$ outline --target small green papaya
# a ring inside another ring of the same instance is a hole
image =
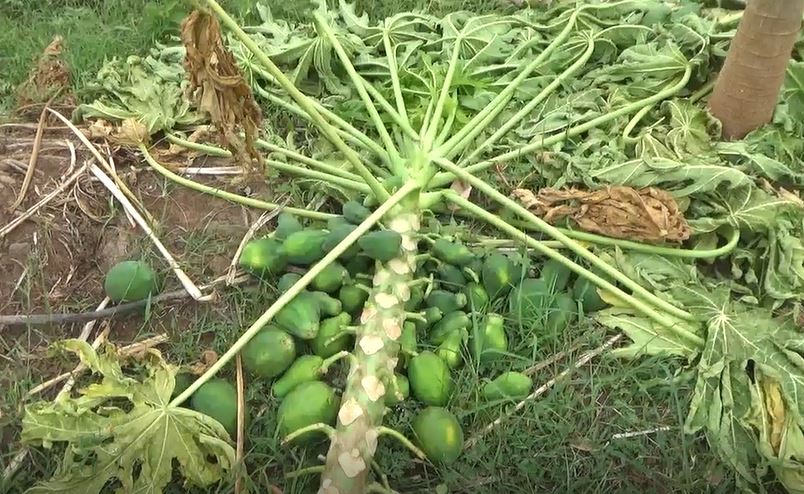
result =
[[[282,244],[273,238],[267,238],[251,239],[244,247],[238,261],[240,267],[255,276],[260,277],[266,277],[274,275],[284,270],[288,262]]]
[[[281,294],[287,292],[294,284],[300,280],[302,276],[300,274],[289,272],[281,276],[278,281],[276,287],[277,291]]]
[[[357,226],[346,223],[341,225],[338,225],[331,229],[323,244],[323,248],[327,252],[332,250],[346,238],[349,234],[353,232],[356,227]],[[358,254],[360,250],[359,244],[355,241],[343,254],[339,255],[339,259],[347,260],[352,258]]]
[[[437,270],[437,279],[439,282],[439,286],[451,292],[457,292],[463,290],[466,284],[466,279],[460,268],[454,265],[443,263]]]
[[[426,331],[443,318],[444,314],[438,307],[427,307],[422,313],[425,320],[416,319],[414,323],[417,330],[422,332]]]
[[[433,244],[431,248],[433,256],[442,261],[457,266],[464,266],[469,264],[475,257],[469,248],[462,244],[450,241],[443,238],[438,238]]]
[[[509,399],[522,399],[526,397],[531,393],[533,386],[533,380],[528,376],[518,372],[509,371],[502,374],[493,380],[485,384],[482,390],[483,397],[488,401],[492,401],[506,398]]]
[[[343,285],[339,292],[338,297],[341,302],[343,312],[354,315],[361,311],[365,304],[369,295],[367,291],[355,285]]]
[[[436,464],[450,464],[455,462],[460,455],[464,446],[464,435],[460,424],[455,416],[445,408],[438,406],[432,406],[424,409],[415,416],[412,422],[412,426],[414,433],[414,439],[430,461]]]
[[[334,261],[322,269],[317,276],[314,277],[311,283],[312,289],[330,294],[338,290],[348,278],[348,273],[345,267],[337,261]]]
[[[362,236],[358,241],[361,248],[365,254],[376,261],[387,262],[396,257],[400,254],[400,250],[402,238],[398,232],[391,230],[380,230],[368,233]]]
[[[303,227],[294,214],[284,211],[277,216],[277,226],[274,232],[274,238],[282,243],[290,234],[302,231]]]
[[[457,330],[454,330],[447,334],[443,340],[438,346],[435,352],[447,365],[451,369],[456,369],[460,367],[462,363],[462,356],[461,347],[465,339],[466,333],[466,329],[461,329]]]
[[[509,298],[509,307],[513,318],[523,324],[531,324],[542,317],[553,302],[554,294],[549,285],[544,279],[538,278],[526,278],[513,290]]]
[[[344,225],[349,225],[355,228],[355,225],[351,225],[343,216],[338,215],[330,217],[327,221],[327,230],[332,231]]]
[[[386,393],[384,397],[385,405],[388,406],[392,406],[402,402],[409,397],[410,391],[410,387],[408,379],[403,375],[396,372],[392,379],[389,380]]]
[[[321,313],[320,301],[320,297],[310,292],[305,291],[300,293],[280,310],[278,312],[275,317],[275,323],[296,337],[307,340],[313,339],[316,335],[319,329]]]
[[[176,374],[174,388],[171,394],[171,399],[176,397],[183,392],[195,381],[196,377],[189,373],[185,372],[181,372]]]
[[[464,290],[467,300],[466,308],[472,312],[483,312],[489,304],[489,297],[486,291],[480,283],[471,282],[466,285]]]
[[[464,329],[470,326],[471,320],[465,312],[461,311],[454,311],[444,315],[442,319],[433,325],[429,339],[434,345],[440,345],[447,337],[450,333]]]
[[[205,383],[196,390],[191,399],[191,408],[214,419],[224,427],[231,437],[235,437],[237,425],[237,392],[234,386],[227,381],[220,378],[213,378]]]
[[[508,352],[508,340],[504,325],[504,319],[501,315],[494,313],[488,313],[482,323],[476,327],[473,335],[471,347],[473,357],[476,362],[483,363],[492,361],[503,357],[503,352]]]
[[[545,326],[550,333],[554,333],[565,330],[569,324],[573,322],[577,315],[578,309],[576,303],[570,295],[562,292],[555,295],[553,302],[546,315]]]
[[[406,311],[411,312],[418,310],[423,300],[425,287],[422,283],[418,283],[410,286],[410,298],[406,301],[404,306]]]
[[[491,300],[505,296],[509,291],[514,281],[514,266],[510,259],[505,255],[498,253],[493,253],[485,259],[481,272],[481,278],[483,286]]]
[[[402,353],[407,356],[414,356],[417,352],[418,347],[417,336],[417,329],[414,323],[408,322],[403,323],[403,328],[399,340],[401,354]]]
[[[357,201],[351,200],[343,204],[342,209],[343,217],[348,221],[356,225],[361,223],[368,218],[372,211]]]
[[[317,355],[303,355],[296,359],[293,363],[287,370],[272,386],[272,392],[274,396],[281,399],[285,396],[301,383],[317,380],[322,376],[321,370],[323,358]]]
[[[125,260],[114,265],[107,273],[104,280],[104,290],[107,296],[114,302],[127,302],[145,299],[159,291],[159,282],[157,274],[147,262],[136,260]]]
[[[359,254],[347,261],[345,266],[351,278],[355,279],[360,275],[370,274],[373,270],[374,264],[374,260],[364,255]]]
[[[335,316],[321,321],[318,332],[315,338],[310,341],[311,348],[315,354],[323,358],[327,358],[332,356],[348,347],[351,335],[343,330],[351,323],[351,316],[345,312]]]
[[[285,397],[281,403],[277,412],[278,428],[282,438],[304,427],[319,423],[334,425],[337,415],[340,400],[334,389],[323,382],[315,380],[302,383],[293,388]],[[315,432],[311,432],[302,435],[296,440],[302,443],[307,442]]]
[[[408,365],[408,377],[412,393],[421,402],[435,406],[442,406],[448,402],[453,386],[449,368],[443,360],[431,351],[423,351],[411,359]]]
[[[339,299],[335,298],[324,292],[318,291],[311,291],[306,293],[308,293],[315,297],[319,304],[321,316],[329,317],[336,316],[342,312],[343,312],[342,305]]]
[[[597,290],[597,286],[586,278],[579,275],[576,279],[573,285],[573,294],[576,299],[580,301],[585,312],[590,313],[598,311],[606,307],[606,304],[600,296]]]
[[[244,368],[253,374],[261,378],[268,379],[278,376],[288,368],[296,357],[297,353],[295,341],[292,336],[276,326],[268,325],[261,330],[245,344],[240,353],[243,361]]]
[[[425,299],[425,303],[430,307],[438,307],[444,314],[462,309],[467,304],[466,296],[462,293],[453,293],[443,290],[432,290]]]
[[[320,260],[326,253],[323,247],[323,244],[329,234],[326,230],[314,230],[304,230],[291,233],[283,242],[283,246],[289,263],[296,265],[310,265]]]
[[[543,265],[540,272],[540,278],[544,280],[554,293],[564,290],[568,285],[572,272],[569,268],[558,261],[553,259],[548,259]]]

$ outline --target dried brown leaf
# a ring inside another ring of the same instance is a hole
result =
[[[640,189],[622,186],[612,186],[593,191],[585,191],[574,188],[566,189],[544,188],[535,193],[526,189],[514,189],[512,195],[526,207],[549,223],[554,224],[566,218],[573,220],[581,230],[616,238],[650,242],[681,242],[689,238],[691,231],[676,202],[667,192],[652,187]]]
[[[64,50],[63,38],[57,34],[52,40],[50,44],[45,48],[36,65],[31,71],[28,77],[17,89],[17,108],[24,108],[50,101],[53,105],[58,102],[70,104],[74,103],[73,96],[69,94],[70,78],[70,72],[68,67],[61,57]]]
[[[261,169],[262,160],[254,145],[262,118],[261,110],[255,101],[250,88],[236,64],[234,57],[223,43],[220,26],[216,17],[195,9],[182,23],[181,38],[186,49],[185,66],[195,98],[200,109],[209,114],[211,120],[217,130],[220,143],[230,150],[237,161],[244,164],[247,171],[255,171]],[[238,136],[241,130],[245,135],[245,142]]]

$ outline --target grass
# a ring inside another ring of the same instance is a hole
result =
[[[498,493],[559,492],[631,492],[726,493],[736,489],[728,471],[712,455],[701,440],[687,436],[682,431],[692,384],[680,363],[663,359],[615,360],[601,356],[575,373],[571,377],[503,422],[452,466],[433,469],[412,461],[409,452],[390,439],[381,440],[376,460],[392,486],[402,492]],[[175,12],[168,8],[181,2],[122,0],[51,0],[32,10],[25,0],[0,0],[0,67],[0,109],[13,107],[13,88],[25,78],[32,62],[56,33],[66,37],[66,60],[73,70],[74,91],[81,97],[104,59],[140,53],[155,40],[175,31]],[[134,324],[125,335],[133,340],[166,330],[171,334],[171,343],[163,349],[173,363],[193,363],[205,348],[222,353],[275,297],[272,288],[225,290],[221,301],[210,306],[156,307],[147,319],[113,324],[114,335],[123,338],[119,325]],[[533,379],[541,384],[567,367],[584,352],[606,340],[600,330],[583,321],[553,335],[509,324],[513,350],[523,358],[519,361],[506,360],[481,373],[467,366],[456,373],[457,387],[451,408],[458,413],[468,438],[511,406],[507,403],[485,404],[476,396],[483,380],[497,371],[524,369],[569,348],[578,347],[566,358],[539,371]],[[326,451],[324,444],[306,450],[281,446],[275,434],[277,403],[269,393],[270,383],[254,381],[247,386],[250,420],[246,453],[253,491],[266,491],[269,482],[282,485],[286,494],[316,492],[317,476],[304,476],[284,481],[281,476],[317,462],[315,456]],[[166,228],[161,233],[173,240],[170,245],[194,280],[210,280],[213,261],[232,254],[247,226],[240,224],[241,234],[214,229],[215,218],[206,218],[192,229]],[[26,364],[5,375],[0,421],[7,444],[14,444],[18,431],[19,405],[26,390],[50,376]],[[505,7],[506,2],[477,0],[360,0],[357,7],[376,18],[417,7],[439,14],[461,9],[486,10]],[[56,455],[34,450],[27,463],[2,492],[22,492],[33,483],[54,473]],[[14,339],[0,335],[0,351],[11,362],[29,362],[35,334]],[[410,420],[420,406],[409,399],[387,416],[387,424],[409,435]],[[290,18],[304,15],[305,4],[273,0],[269,2],[275,14]],[[143,255],[157,266],[165,267],[146,239],[140,239],[130,255]],[[169,210],[187,205],[167,201],[165,206],[151,211],[170,225]],[[169,198],[176,194],[176,187],[160,182],[157,187]],[[659,429],[663,430],[617,439],[616,434]],[[231,492],[231,485],[222,485],[204,492]],[[287,185],[280,190],[298,198],[299,191]],[[3,464],[16,452],[13,447],[4,449]],[[187,492],[176,481],[168,492]],[[333,373],[334,383],[341,383],[344,376]],[[98,301],[85,301],[87,308]]]

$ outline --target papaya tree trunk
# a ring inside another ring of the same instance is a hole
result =
[[[731,43],[724,65],[719,75],[709,103],[710,112],[722,123],[722,134],[725,139],[739,139],[771,120],[795,42],[798,36],[804,11],[804,0],[749,0],[735,35]]]
[[[377,267],[374,275],[372,292],[364,307],[355,336],[355,347],[338,416],[337,425],[329,450],[319,492],[325,494],[354,494],[367,492],[368,472],[375,453],[385,411],[385,394],[390,391],[400,345],[398,341],[405,321],[404,303],[410,299],[410,284],[414,276],[416,265],[417,243],[415,238],[420,222],[418,214],[408,210],[391,216],[387,226],[402,236],[401,249],[397,257]]]

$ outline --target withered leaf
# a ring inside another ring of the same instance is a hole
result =
[[[565,218],[573,220],[581,230],[616,238],[650,242],[680,242],[689,238],[691,231],[676,202],[667,192],[652,187],[639,189],[623,186],[612,186],[592,191],[586,191],[575,188],[565,189],[544,188],[535,193],[526,189],[514,189],[512,195],[526,207],[549,223],[554,224]]]
[[[250,88],[236,64],[234,56],[223,43],[219,22],[216,17],[194,9],[182,23],[181,38],[186,50],[186,55],[184,63],[199,108],[210,115],[210,119],[218,131],[220,143],[229,149],[237,161],[244,164],[251,164],[245,168],[253,168],[255,163],[261,165],[262,160],[255,147],[255,142],[262,119],[262,113],[254,98]],[[238,136],[241,129],[245,136],[245,142]]]

